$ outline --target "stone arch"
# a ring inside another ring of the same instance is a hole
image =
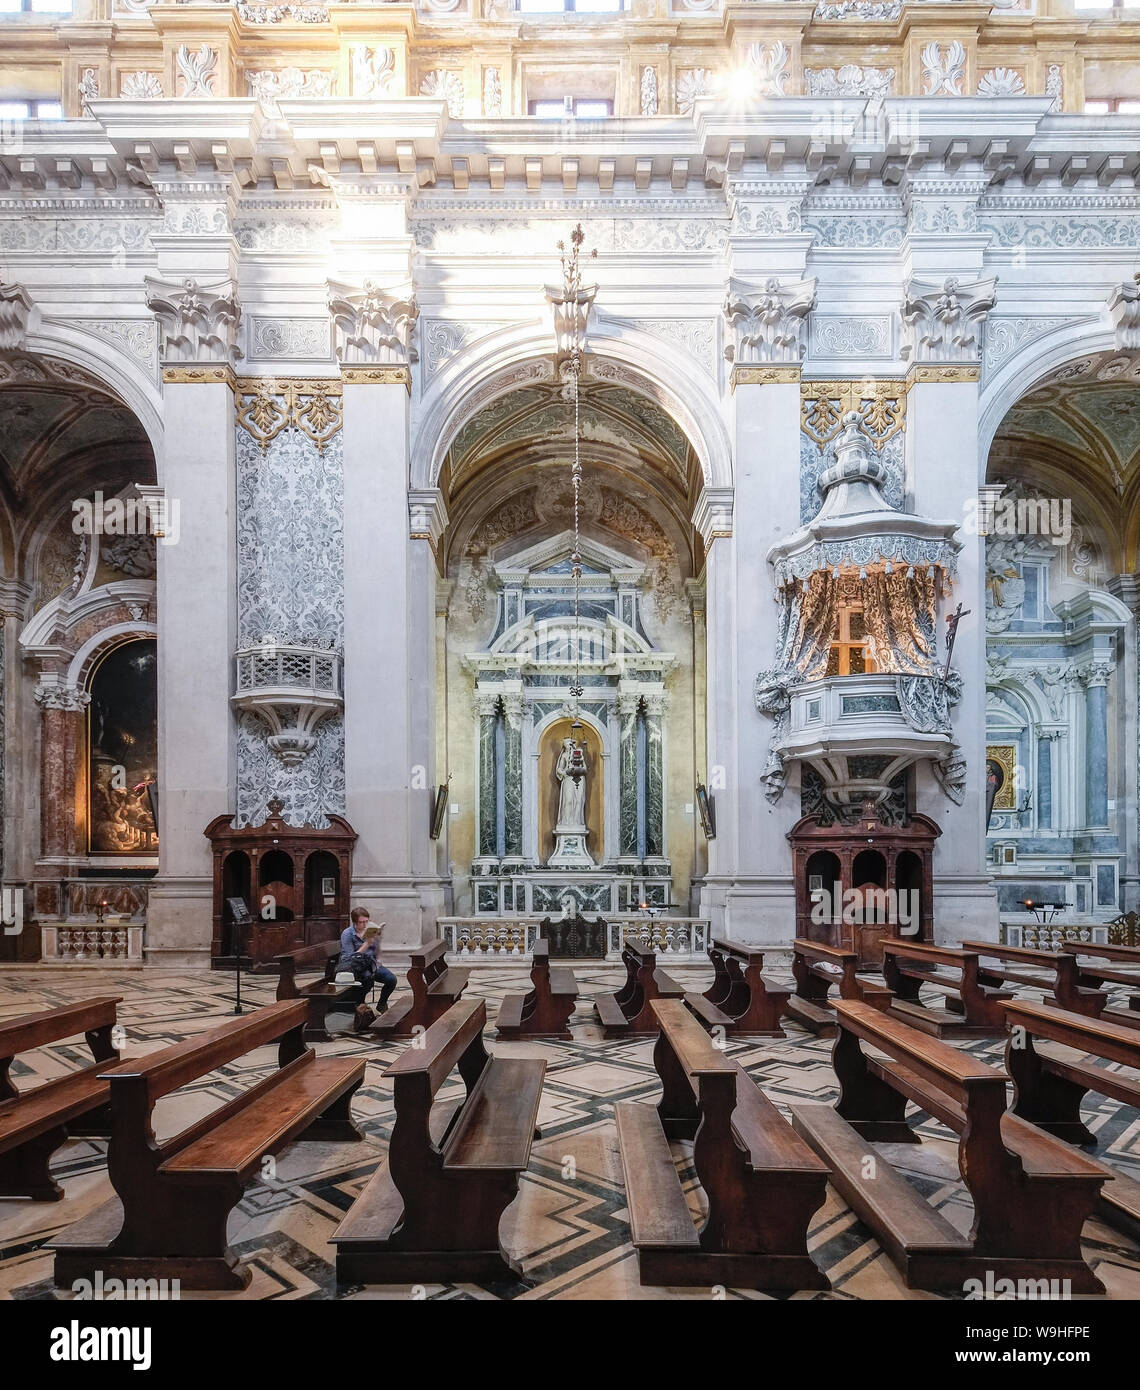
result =
[[[426,391],[417,410],[411,450],[412,488],[427,489],[437,487],[445,457],[459,429],[483,407],[528,381],[553,382],[553,336],[534,322],[501,330],[462,349],[442,368]],[[703,373],[694,373],[692,359],[670,345],[609,319],[589,333],[586,376],[590,379],[592,366],[606,373],[597,379],[617,380],[661,405],[686,435],[696,453],[705,488],[732,486],[733,471],[730,439],[715,386]]]

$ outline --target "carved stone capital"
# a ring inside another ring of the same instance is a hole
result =
[[[481,718],[493,717],[497,712],[501,696],[497,693],[488,692],[476,690],[474,697],[474,703],[476,714]]]
[[[368,279],[359,287],[329,280],[328,285],[328,306],[332,321],[337,359],[345,366],[366,366],[374,364],[405,367],[418,359],[412,338],[418,315],[413,288],[410,284],[385,289]]]
[[[35,702],[43,711],[56,710],[75,713],[83,711],[90,702],[91,697],[88,692],[66,683],[41,679],[34,691]]]
[[[1081,683],[1087,688],[1106,686],[1115,666],[1111,661],[1100,661],[1094,660],[1084,664],[1079,668],[1078,673]]]
[[[1120,350],[1140,348],[1140,272],[1131,283],[1125,282],[1114,287],[1109,293],[1107,305],[1114,327],[1116,347]]]
[[[19,351],[24,347],[32,302],[25,289],[19,284],[0,284],[0,351]]]
[[[734,333],[735,342],[726,353],[737,366],[774,363],[798,364],[804,355],[804,328],[807,316],[816,303],[817,282],[815,278],[783,282],[772,276],[761,286],[734,279],[730,281],[724,309],[725,316]]]
[[[243,356],[237,345],[237,336],[241,321],[241,307],[233,284],[229,279],[204,286],[191,277],[179,282],[169,282],[148,276],[145,281],[147,305],[157,318],[159,331],[159,358],[164,368],[171,366],[229,364]]]
[[[694,508],[693,524],[701,535],[707,548],[717,538],[730,538],[733,534],[734,490],[730,487],[706,488],[701,491]]]
[[[940,287],[913,280],[908,284],[901,309],[903,340],[901,355],[914,363],[961,363],[976,364],[980,358],[980,327],[995,303],[996,277],[965,283],[954,277],[948,277]]]

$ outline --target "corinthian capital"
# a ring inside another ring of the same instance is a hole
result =
[[[360,287],[333,281],[328,281],[328,306],[334,329],[337,357],[343,365],[407,365],[418,360],[411,336],[419,313],[411,284],[384,290],[371,280],[365,280]]]
[[[1132,283],[1125,282],[1113,288],[1108,297],[1107,305],[1114,327],[1117,350],[1140,349],[1140,274],[1136,274]]]
[[[995,303],[996,277],[972,282],[964,282],[949,276],[940,287],[913,280],[908,284],[901,310],[903,335],[902,356],[916,363],[977,363],[980,353],[980,327]]]
[[[25,342],[32,301],[22,286],[15,284],[0,284],[0,351],[17,351],[23,348]]]
[[[229,364],[243,356],[236,342],[241,320],[241,309],[234,286],[229,280],[203,285],[191,277],[174,283],[147,276],[145,281],[147,305],[157,318],[159,330],[159,357],[163,366],[215,364]]]
[[[772,276],[761,286],[733,279],[729,284],[724,313],[735,335],[735,342],[729,353],[737,365],[773,363],[799,364],[804,353],[803,332],[807,316],[816,303],[816,278],[784,282]]]
[[[60,710],[68,712],[80,712],[90,703],[90,694],[70,684],[40,680],[34,691],[34,700],[44,710]]]

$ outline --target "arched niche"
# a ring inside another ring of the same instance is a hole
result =
[[[87,852],[99,855],[155,854],[159,840],[149,791],[157,779],[157,643],[150,637],[121,642],[105,651],[92,669],[88,681],[87,732]]]
[[[606,855],[605,832],[605,751],[601,734],[589,722],[581,721],[581,729],[572,729],[572,717],[564,716],[549,723],[539,736],[537,752],[538,856],[540,863],[547,864],[555,847],[554,833],[560,794],[560,784],[555,771],[563,738],[572,737],[585,745],[588,770],[586,778],[586,823],[589,831],[588,849],[596,864],[604,862]]]

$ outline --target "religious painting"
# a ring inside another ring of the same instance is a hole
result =
[[[1016,770],[1017,748],[1012,745],[989,745],[986,750],[987,788],[987,799],[992,788],[992,809],[998,811],[1011,811],[1016,809]]]
[[[88,840],[90,853],[133,855],[157,853],[158,839],[151,792],[157,777],[157,675],[156,644],[152,638],[119,644],[101,659],[90,680],[90,703],[88,707]]]

